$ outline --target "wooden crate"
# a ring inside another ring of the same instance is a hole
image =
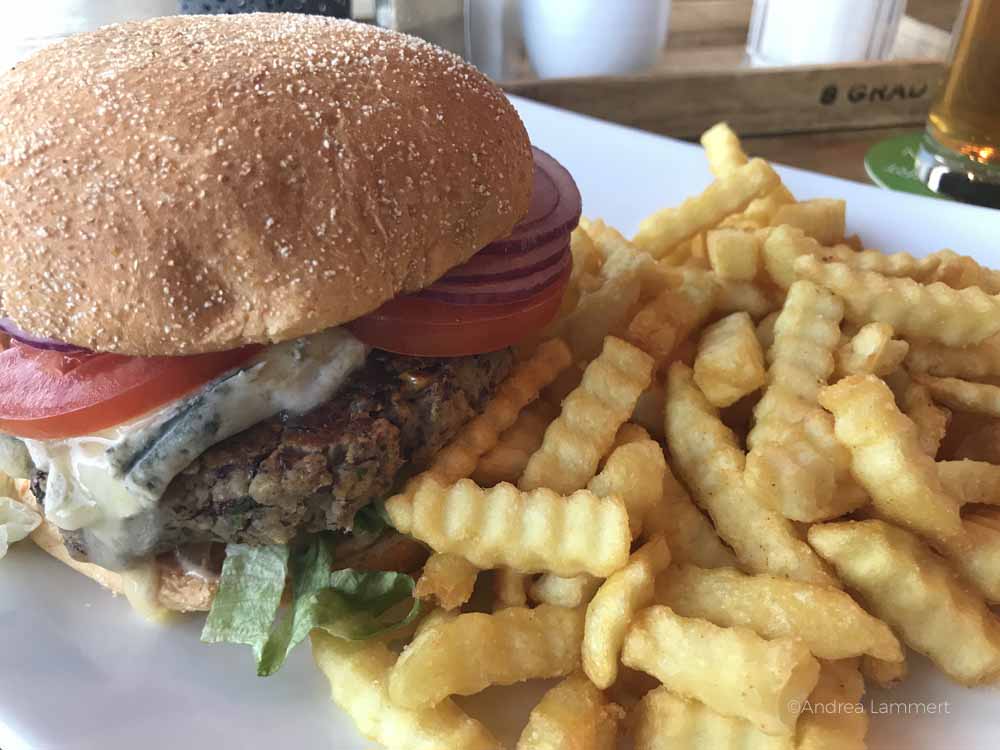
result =
[[[945,71],[944,63],[925,52],[939,46],[958,13],[961,0],[909,0],[904,22],[910,43],[896,46],[899,51],[922,58],[815,67],[750,69],[742,61],[753,0],[673,0],[669,38],[660,62],[649,72],[636,76],[546,80],[533,79],[526,59],[511,67],[523,77],[503,84],[509,92],[592,116],[669,135],[692,138],[717,121],[725,119],[746,136],[771,136],[789,133],[841,132],[919,126],[925,121],[935,90]],[[934,45],[913,42],[929,41],[921,35],[934,35]]]
[[[724,119],[744,135],[758,135],[920,125],[925,121],[935,90],[945,71],[944,62],[931,60],[853,63],[833,66],[782,68],[741,68],[700,71],[662,71],[636,76],[513,81],[503,85],[508,92],[598,118],[682,138],[694,138],[714,123]]]

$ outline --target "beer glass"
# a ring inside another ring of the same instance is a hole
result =
[[[983,205],[1000,206],[1000,0],[965,0],[953,34],[950,70],[929,116],[917,163],[918,173],[929,189],[966,201]]]

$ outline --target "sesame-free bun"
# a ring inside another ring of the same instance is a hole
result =
[[[358,318],[400,293],[418,291],[510,229],[527,212],[532,184],[532,158],[526,131],[511,104],[484,76],[455,56],[411,37],[345,21],[289,13],[174,17],[109,27],[50,46],[0,77],[0,311],[27,331],[100,351],[136,355],[186,355],[287,340]]]

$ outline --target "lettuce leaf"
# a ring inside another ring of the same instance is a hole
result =
[[[414,580],[408,575],[392,572],[348,570],[331,571],[333,560],[333,541],[326,535],[318,535],[289,553],[286,546],[282,563],[277,562],[280,555],[264,547],[249,548],[244,545],[229,545],[218,592],[201,639],[208,642],[229,641],[253,646],[259,676],[268,676],[278,671],[293,648],[317,627],[335,636],[356,641],[371,638],[409,623],[420,615],[420,603],[412,598]],[[286,577],[291,579],[291,604],[282,610],[280,601]],[[279,586],[277,600],[272,592]]]
[[[273,622],[280,605],[285,583],[289,551],[286,545],[249,546],[242,544],[229,544],[226,550],[219,586],[201,636],[202,641],[209,643],[228,642],[252,646],[258,663],[271,631]]]

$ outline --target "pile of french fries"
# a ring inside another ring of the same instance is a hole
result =
[[[560,678],[533,711],[516,748],[612,749],[626,733],[637,750],[676,748],[864,748],[868,721],[860,703],[866,682],[889,687],[906,677],[905,645],[927,656],[945,675],[966,686],[1000,678],[1000,623],[989,607],[1000,601],[1000,301],[1000,273],[947,250],[922,258],[864,249],[859,237],[845,237],[845,204],[834,199],[796,202],[767,162],[747,158],[731,129],[718,124],[701,138],[716,181],[700,195],[649,216],[631,242],[601,221],[584,221],[573,235],[574,270],[560,317],[540,339],[522,348],[520,364],[481,414],[385,507],[395,527],[433,550],[415,592],[435,606],[399,655],[384,642],[354,643],[314,634],[314,655],[331,682],[334,700],[354,718],[362,734],[392,749],[500,748],[485,726],[458,708],[451,697],[536,679]],[[491,580],[491,605],[470,607],[473,590]]]

